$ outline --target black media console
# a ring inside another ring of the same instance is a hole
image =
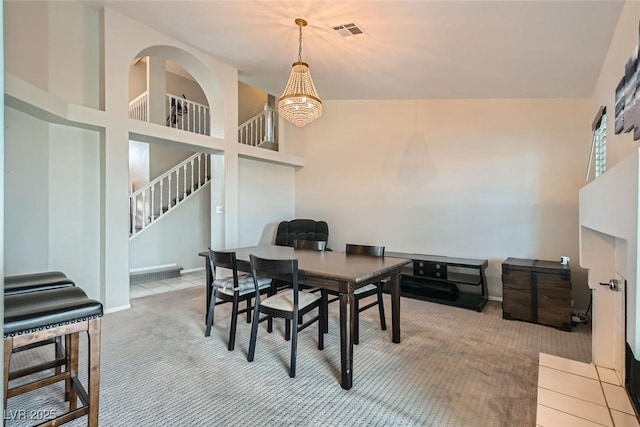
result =
[[[474,310],[481,312],[488,301],[486,277],[485,272],[489,261],[485,259],[473,259],[417,254],[386,252],[385,256],[410,259],[414,261],[401,270],[401,292],[402,296],[435,302]]]

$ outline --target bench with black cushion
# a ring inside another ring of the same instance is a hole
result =
[[[64,380],[68,385],[65,391],[69,401],[69,411],[40,425],[47,426],[56,426],[88,414],[88,426],[98,426],[100,348],[100,323],[103,312],[103,305],[98,301],[89,299],[84,291],[78,287],[72,286],[4,296],[4,407],[6,415],[7,399]],[[15,349],[53,339],[64,336],[67,344],[64,364],[68,367],[66,371],[11,388],[8,386],[11,380],[60,365],[59,361],[48,362],[11,372],[10,367],[11,356]],[[78,379],[79,345],[79,333],[85,331],[88,335],[88,392]],[[78,408],[78,397],[83,404]]]
[[[18,293],[30,292],[40,290],[55,289],[63,287],[74,286],[74,281],[67,277],[65,273],[58,271],[49,271],[43,272],[21,275],[5,276],[4,281],[4,295],[10,295]]]
[[[75,286],[74,281],[67,277],[66,273],[59,271],[46,271],[42,272],[18,275],[5,276],[4,281],[4,295],[11,295],[29,292]],[[66,359],[65,350],[62,344],[61,337],[55,338],[13,349],[13,353],[51,344],[55,344],[54,362],[58,365],[55,368],[55,373],[60,375]]]

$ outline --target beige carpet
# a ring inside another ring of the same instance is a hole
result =
[[[580,325],[570,333],[539,325],[503,320],[500,303],[490,302],[482,313],[402,297],[402,343],[392,344],[390,329],[381,332],[376,308],[361,314],[361,344],[354,349],[354,384],[350,391],[343,390],[339,385],[340,353],[337,304],[330,304],[330,332],[325,339],[325,351],[317,350],[317,330],[315,325],[299,334],[297,378],[288,378],[289,344],[282,338],[283,322],[279,321],[273,334],[268,334],[263,323],[259,331],[255,361],[249,364],[246,359],[250,328],[244,321],[239,322],[235,352],[226,350],[230,308],[228,304],[216,307],[216,323],[210,338],[204,338],[204,288],[198,287],[131,300],[133,309],[106,315],[103,319],[100,425],[108,427],[135,426],[501,426],[535,426],[538,353],[543,352],[590,363],[590,325]],[[64,410],[59,401],[61,386],[56,385],[10,399],[9,410]],[[13,357],[13,369],[42,356],[42,350],[31,350]],[[37,422],[8,420],[7,426],[33,425]],[[66,425],[73,426],[87,425],[83,418]],[[390,301],[386,295],[387,320],[390,325]]]

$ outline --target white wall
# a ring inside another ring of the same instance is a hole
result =
[[[239,214],[238,225],[239,232],[238,241],[238,247],[251,246],[262,244],[273,244],[275,240],[275,232],[280,221],[293,219],[295,210],[294,204],[295,196],[295,187],[294,168],[241,158],[239,162],[238,207]]]
[[[100,298],[100,189],[99,136],[98,132],[47,123],[10,108],[6,108],[7,131],[5,137],[6,174],[5,187],[5,270],[8,275],[23,274],[49,270],[62,270],[93,298]]]
[[[587,100],[455,100],[325,101],[324,117],[306,128],[303,134],[305,167],[296,173],[296,216],[328,221],[330,246],[336,251],[347,243],[383,244],[388,250],[462,257],[489,259],[488,277],[490,297],[501,297],[501,263],[508,257],[534,258],[555,260],[565,254],[575,260],[573,282],[575,306],[586,308],[588,301],[587,284],[578,271],[578,190],[583,183],[591,140]]]
[[[264,110],[264,106],[268,100],[268,93],[242,82],[238,82],[238,123],[241,124],[248,120],[257,114]]]
[[[152,180],[163,174],[194,154],[195,152],[186,150],[179,146],[169,146],[157,144],[149,144],[149,179]]]
[[[48,124],[23,113],[7,107],[4,112],[6,121],[4,154],[5,158],[5,214],[4,218],[5,226],[5,273],[9,275],[22,274],[47,270],[49,266],[49,222],[48,218],[49,196],[48,180],[49,150],[49,131]]]
[[[49,166],[48,170],[49,200],[48,212],[49,230],[49,269],[63,271],[81,287],[90,298],[101,299],[100,276],[100,164],[100,137],[98,132],[65,126],[51,124],[49,138]]]

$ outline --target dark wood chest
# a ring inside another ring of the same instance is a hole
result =
[[[568,265],[564,265],[559,262],[531,259],[511,258],[505,260],[502,265],[503,299],[503,319],[521,320],[554,327],[571,332],[571,273]]]

